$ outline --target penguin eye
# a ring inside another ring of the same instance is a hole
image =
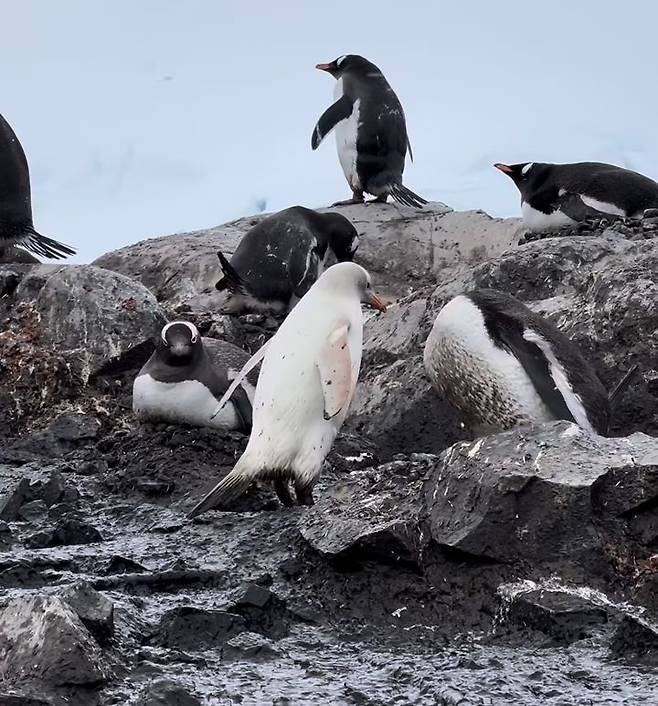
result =
[[[371,284],[372,283],[368,282],[366,284],[366,289],[370,289],[371,288]]]
[[[198,336],[197,335],[193,335],[191,338],[191,343],[193,344],[197,342],[198,338]]]

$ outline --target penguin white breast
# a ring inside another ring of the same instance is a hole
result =
[[[506,428],[520,422],[546,422],[554,419],[533,385],[523,367],[516,357],[495,345],[488,334],[481,311],[467,296],[460,295],[448,302],[439,313],[425,345],[424,356],[425,367],[432,381],[450,400],[454,405],[478,423]]]
[[[241,426],[232,402],[227,403],[219,414],[212,420],[211,416],[217,407],[218,401],[205,385],[196,380],[189,380],[178,382],[165,382],[157,381],[148,374],[137,376],[133,385],[133,411],[139,418],[177,422],[182,422],[194,425],[223,429],[236,429]]]
[[[326,301],[310,292],[300,300],[294,311],[284,323],[270,344],[261,368],[253,406],[253,427],[246,452],[255,466],[263,468],[291,468],[298,477],[316,477],[347,414],[349,404],[337,415],[329,420],[324,420],[324,399],[317,362],[322,348],[339,320],[351,320],[348,336],[348,346],[351,356],[353,381],[357,379],[360,367],[362,343],[362,324],[360,307],[357,301],[353,308],[341,306],[341,302],[335,297]]]
[[[354,102],[352,112],[349,117],[339,122],[335,128],[336,143],[339,160],[345,176],[352,190],[361,190],[362,186],[357,171],[357,136],[359,124],[359,118],[360,98]],[[337,101],[343,94],[342,78],[336,82],[334,97]]]
[[[558,210],[548,214],[533,208],[527,201],[522,201],[522,214],[525,225],[533,231],[541,231],[561,228],[575,224],[575,221],[565,214]]]

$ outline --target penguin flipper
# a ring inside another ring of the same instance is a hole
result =
[[[246,283],[231,264],[222,251],[218,251],[217,254],[224,276],[216,283],[215,287],[220,291],[228,288],[232,293],[245,295],[249,293]]]
[[[353,108],[353,102],[346,96],[344,95],[328,108],[319,119],[312,133],[311,146],[313,151],[318,148],[325,136],[331,132],[337,124],[351,115]]]
[[[408,135],[407,137],[407,148],[410,158],[411,162],[415,161],[414,160],[411,144]]]
[[[246,433],[250,433],[252,426],[252,406],[246,391],[242,386],[238,386],[234,392],[231,399],[234,405],[235,411],[242,425],[242,430]]]
[[[219,402],[217,408],[211,416],[211,420],[218,414],[228,401],[241,383],[245,379],[252,369],[258,365],[264,357],[270,341],[267,341],[245,364],[237,375],[233,380]]]
[[[611,215],[587,205],[578,193],[566,192],[560,196],[558,202],[553,206],[558,210],[573,220],[578,221],[582,221],[600,218]]]
[[[350,402],[355,382],[352,375],[352,361],[347,339],[349,328],[349,323],[341,323],[330,334],[321,351],[317,364],[319,370],[324,402],[324,419],[330,420],[345,408]]]

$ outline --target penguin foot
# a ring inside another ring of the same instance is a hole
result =
[[[297,497],[297,500],[300,505],[310,506],[314,505],[313,492],[313,487],[303,483],[298,480],[295,480],[295,493]]]
[[[351,205],[362,204],[364,200],[363,192],[358,192],[354,191],[351,199],[336,202],[332,204],[332,207]]]
[[[277,478],[274,482],[275,491],[281,503],[286,507],[291,507],[295,505],[295,503],[291,495],[287,478]]]
[[[376,197],[376,198],[365,201],[366,205],[369,204],[373,204],[377,203],[379,204],[383,204],[387,203],[388,195],[389,194],[383,194],[381,195]]]

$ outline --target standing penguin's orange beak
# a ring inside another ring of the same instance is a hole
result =
[[[503,172],[507,174],[512,174],[513,172],[512,168],[508,165],[501,163],[495,163],[493,166]]]
[[[366,303],[371,307],[381,312],[386,312],[387,308],[384,302],[375,294],[371,292]]]
[[[329,71],[331,68],[331,64],[325,63],[318,63],[315,68],[321,70],[325,71]]]

